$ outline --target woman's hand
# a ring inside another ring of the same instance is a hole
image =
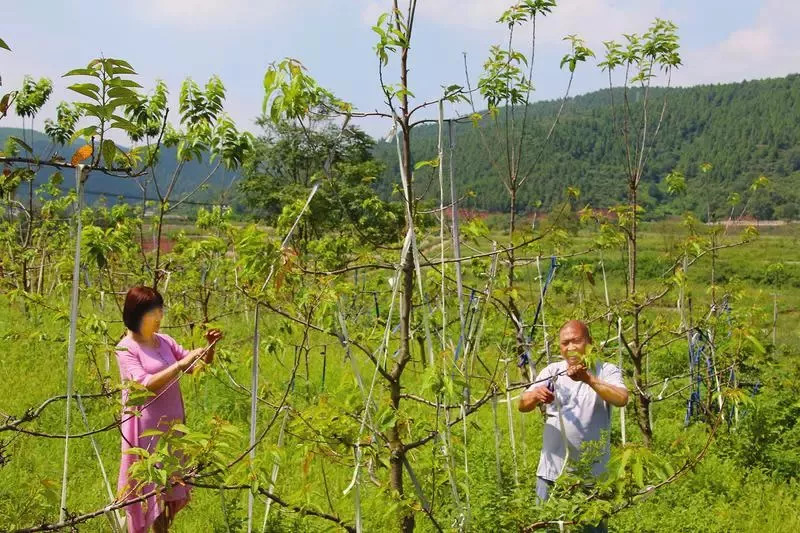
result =
[[[214,342],[218,341],[223,338],[223,333],[218,329],[210,329],[206,334],[206,339],[209,345],[213,344]]]
[[[199,348],[190,351],[186,356],[176,362],[180,371],[184,372],[200,357],[204,354],[205,348]]]
[[[215,343],[219,341],[223,337],[223,333],[218,329],[210,329],[206,334],[206,339],[209,345],[206,353],[204,359],[204,363],[211,364],[213,361],[215,349]]]

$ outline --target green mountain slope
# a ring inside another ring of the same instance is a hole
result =
[[[704,215],[710,210],[720,215],[727,211],[728,197],[736,191],[744,196],[749,185],[761,174],[771,179],[771,185],[752,199],[748,206],[750,213],[760,218],[798,218],[800,212],[800,74],[781,78],[726,84],[650,90],[648,112],[652,126],[659,115],[665,93],[668,98],[667,111],[643,178],[644,203],[651,217],[693,210]],[[531,169],[530,177],[520,193],[522,209],[531,210],[540,202],[545,209],[561,199],[567,186],[579,186],[583,201],[602,208],[621,201],[626,193],[623,171],[624,153],[619,131],[614,132],[609,90],[602,90],[570,99],[548,145],[542,145],[560,104],[554,100],[529,105],[521,169]],[[460,194],[471,190],[476,194],[465,202],[468,207],[499,211],[508,208],[508,195],[500,180],[506,166],[504,115],[502,110],[497,123],[485,118],[477,127],[468,122],[455,126],[455,173]],[[433,125],[416,128],[412,151],[416,161],[435,158],[438,129]],[[389,195],[399,176],[394,143],[380,143],[375,152],[388,166],[378,186]],[[663,177],[677,169],[687,176],[688,195],[672,199],[666,192]],[[419,191],[426,187],[432,171],[425,169],[415,173]],[[628,95],[633,109],[641,102],[643,91],[635,90]],[[698,168],[703,161],[713,164],[713,170],[704,176]],[[522,122],[522,110],[513,115],[518,128]],[[438,183],[431,186],[428,197],[438,194]],[[619,104],[622,94],[615,91],[615,101]]]

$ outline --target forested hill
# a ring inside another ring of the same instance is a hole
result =
[[[704,214],[708,211],[725,212],[729,196],[736,191],[745,197],[748,186],[761,174],[771,179],[770,186],[752,197],[747,209],[758,218],[798,218],[800,197],[800,74],[781,78],[726,84],[650,90],[648,112],[650,124],[655,125],[666,93],[667,111],[643,178],[644,202],[650,216],[685,212],[688,208]],[[626,192],[622,169],[624,154],[619,129],[614,132],[610,90],[603,90],[569,99],[547,147],[541,144],[554,120],[560,101],[538,102],[529,106],[521,169],[534,168],[520,193],[522,209],[533,209],[539,201],[545,209],[562,199],[567,186],[578,186],[582,201],[602,208],[620,201]],[[508,207],[508,194],[500,179],[506,167],[504,116],[502,111],[496,122],[486,117],[476,126],[469,122],[454,126],[456,183],[460,194],[473,190],[468,207],[500,211]],[[437,126],[417,127],[413,141],[415,161],[436,158]],[[378,186],[388,195],[398,174],[395,144],[379,143],[375,154],[387,163],[387,170]],[[672,170],[682,171],[687,179],[688,195],[674,198],[667,194],[664,178]],[[640,109],[644,91],[635,90],[628,94],[632,109]],[[427,181],[433,172],[426,167],[416,171],[416,181]],[[704,161],[713,164],[713,171],[703,175],[699,168]],[[522,110],[517,108],[514,118],[519,131]],[[615,103],[621,103],[621,93],[614,92]],[[438,185],[434,182],[429,192],[438,194]],[[641,125],[639,112],[634,119]]]
[[[121,198],[128,203],[138,203],[142,197],[141,189],[135,180],[109,176],[98,172],[93,172],[88,180],[85,191],[88,203],[93,203],[103,198],[112,203]],[[10,135],[23,139],[31,146],[35,155],[39,157],[48,158],[57,153],[68,159],[76,149],[86,143],[81,139],[68,146],[56,147],[44,133],[16,128],[0,127],[0,152]],[[213,166],[205,160],[201,162],[193,160],[185,164],[174,191],[178,198],[194,189],[206,179]],[[221,168],[208,180],[207,185],[191,197],[193,202],[219,201],[220,191],[229,189],[236,175]],[[160,162],[156,167],[156,176],[163,191],[177,165],[175,147],[162,147]],[[36,187],[48,181],[55,169],[44,166],[36,174],[34,182]],[[60,187],[63,191],[75,187],[74,175],[66,175]],[[154,200],[156,194],[151,183],[147,197]],[[22,186],[17,193],[26,194],[27,186]]]
[[[768,189],[761,190],[746,202],[749,213],[761,219],[779,218],[800,219],[800,74],[782,78],[685,88],[651,89],[648,98],[649,139],[652,135],[666,94],[668,108],[643,176],[644,184],[640,189],[647,216],[656,217],[693,210],[705,216],[709,210],[721,217],[728,212],[728,199],[734,192],[747,199],[749,185],[761,174],[771,179]],[[562,199],[567,186],[579,187],[582,201],[596,207],[606,207],[622,201],[625,195],[624,152],[619,128],[613,127],[610,91],[603,90],[569,99],[548,144],[543,144],[562,101],[542,101],[529,106],[521,162],[521,175],[531,174],[518,195],[520,210],[547,209]],[[465,207],[498,211],[508,208],[508,194],[500,179],[506,168],[504,110],[495,119],[485,118],[476,125],[469,121],[454,126],[456,184],[459,196],[473,192],[465,201]],[[132,181],[101,175],[91,178],[87,190],[91,202],[104,193],[108,199],[121,196],[131,202],[140,197],[139,187]],[[399,179],[395,144],[378,141],[374,155],[386,163],[386,170],[377,184],[379,191],[388,198]],[[426,125],[414,129],[413,156],[416,162],[435,158],[437,149],[437,125]],[[194,189],[209,172],[208,163],[187,163],[176,190],[177,194]],[[437,171],[429,166],[416,171],[417,187],[432,199],[438,194]],[[230,186],[233,175],[221,172],[194,198],[204,202]],[[682,171],[687,179],[687,195],[676,197],[668,195],[664,177],[673,170]],[[157,174],[160,181],[168,180],[175,165],[174,149],[165,147]],[[37,156],[54,150],[48,138],[37,131],[28,140]],[[629,95],[635,124],[641,124],[642,90],[632,90]],[[9,135],[23,136],[21,130],[0,127],[0,147]],[[45,182],[52,172],[45,169],[37,173],[36,184]],[[523,109],[516,109],[514,119],[518,131],[522,121]],[[714,169],[703,175],[699,166],[707,161]],[[615,90],[615,103],[620,104],[623,95]],[[61,187],[69,188],[73,184],[70,176]],[[78,146],[63,148],[68,156]]]

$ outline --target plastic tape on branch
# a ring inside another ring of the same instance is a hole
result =
[[[688,348],[690,380],[690,384],[692,385],[687,403],[687,408],[683,426],[688,426],[694,413],[695,401],[699,402],[699,392],[695,374],[697,366],[699,353],[699,348],[697,345],[697,334],[689,336],[689,344]]]
[[[693,415],[697,413],[702,401],[701,388],[703,381],[702,373],[700,370],[701,358],[705,360],[706,369],[710,377],[714,375],[716,371],[713,364],[707,347],[711,340],[705,335],[701,329],[696,328],[694,334],[690,335],[688,348],[689,354],[689,368],[691,389],[687,403],[687,408],[683,426],[688,426]]]
[[[528,347],[520,356],[517,366],[521,368],[530,364],[531,347],[535,336],[535,329],[544,304],[544,300],[549,286],[553,280],[557,269],[560,266],[556,256],[551,256],[550,268],[542,288],[542,293],[536,308],[531,326],[530,334],[528,338]]]

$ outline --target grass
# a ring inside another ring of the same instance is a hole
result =
[[[304,418],[292,417],[283,448],[276,445],[277,429],[273,430],[259,449],[257,465],[269,472],[275,457],[282,462],[275,492],[296,505],[313,507],[353,521],[353,497],[341,495],[352,475],[352,457],[337,454],[337,446],[317,443],[307,428],[311,426],[352,437],[356,421],[348,418],[364,404],[342,349],[334,337],[311,333],[309,360],[302,360],[289,402]],[[717,453],[673,489],[667,489],[612,520],[612,528],[621,531],[691,530],[674,509],[683,507],[698,520],[711,512],[717,515],[707,531],[796,528],[798,521],[755,518],[756,507],[767,512],[798,503],[798,485],[741,469]],[[735,292],[734,312],[755,309],[762,338],[770,338],[774,293],[778,302],[777,343],[793,354],[800,348],[800,331],[797,327],[800,296],[800,233],[796,225],[763,229],[757,242],[720,251],[716,272],[720,293]],[[505,403],[499,404],[498,423],[501,434],[502,485],[495,478],[494,418],[489,404],[470,419],[466,449],[470,465],[469,484],[463,473],[464,444],[460,425],[453,436],[457,475],[462,496],[469,485],[473,498],[475,526],[498,524],[511,509],[525,509],[541,443],[541,425],[537,416],[513,414],[517,450],[516,463],[522,487],[513,487],[514,468]],[[67,325],[63,317],[35,306],[12,303],[0,295],[0,337],[4,342],[0,379],[3,385],[0,412],[18,415],[54,395],[64,394]],[[54,521],[58,514],[63,441],[0,432],[8,462],[0,468],[0,531]],[[212,417],[222,417],[241,429],[240,449],[245,449],[250,400],[216,364],[216,371],[185,379],[181,384],[191,428],[208,428]],[[602,307],[604,298],[597,253],[565,259],[548,296],[549,321]],[[260,394],[274,404],[286,386],[301,331],[270,313],[263,320]],[[242,531],[247,503],[247,493],[196,489],[191,506],[179,515],[174,531]],[[234,293],[221,293],[211,301],[218,309],[237,309],[239,313],[220,319],[226,336],[219,353],[236,382],[249,385],[252,344],[252,308],[246,312]],[[76,438],[70,446],[69,512],[88,512],[109,502],[90,440]],[[667,256],[683,238],[680,225],[650,222],[642,229],[640,265],[648,288],[660,286],[656,278],[668,265]],[[82,392],[98,391],[103,380],[115,385],[120,380],[111,347],[79,342],[75,389]],[[453,512],[446,500],[450,487],[440,468],[434,481],[432,466],[441,464],[441,447],[429,445],[412,452],[410,460],[428,495],[435,495],[439,517]],[[677,401],[655,404],[656,448],[667,450],[674,441],[702,442],[701,429],[682,429],[683,403]],[[366,531],[395,530],[394,497],[383,488],[366,481],[361,490]],[[345,307],[351,335],[375,346],[384,326],[374,318],[372,295],[356,293]],[[507,322],[496,312],[487,323],[481,356],[492,369],[511,356],[513,337]],[[326,522],[289,513],[273,505],[270,531],[327,531],[333,528]],[[426,435],[435,425],[434,410],[404,400],[402,411],[411,439]],[[688,289],[698,303],[707,301],[711,268],[708,255],[690,267]],[[105,432],[95,438],[115,490],[120,441],[117,432]],[[519,291],[525,317],[531,315],[539,292],[534,264],[519,270]],[[84,401],[92,428],[108,422],[120,409],[117,398]],[[624,293],[624,267],[619,254],[607,253],[604,260],[612,300]],[[425,385],[429,376],[417,352],[404,381],[406,391],[430,397]],[[48,408],[38,420],[25,427],[56,433],[63,432],[63,402]],[[655,379],[685,367],[685,356],[678,344],[651,368]],[[84,300],[83,313],[96,314],[108,322],[112,337],[123,333],[115,305],[101,310]],[[367,275],[367,289],[380,292],[382,315],[388,308],[385,271]],[[482,288],[484,266],[465,266],[465,283]],[[785,278],[779,286],[768,284],[767,268],[778,262],[785,264]],[[674,292],[650,315],[676,316]],[[356,360],[367,384],[372,378],[373,366],[361,355]],[[166,331],[188,346],[192,344],[189,328]],[[589,247],[591,236],[578,232],[569,245],[575,248]],[[107,531],[102,517],[81,526],[80,531]],[[574,268],[582,262],[594,267],[594,285]],[[388,396],[380,385],[375,395],[380,414],[387,410]],[[388,476],[385,464],[374,463],[375,477],[384,484]],[[77,409],[72,415],[72,433],[86,430]],[[700,494],[689,503],[673,499],[690,489]],[[437,294],[438,276],[432,273],[426,278],[431,294]],[[275,411],[262,405],[259,421],[261,428]],[[346,296],[353,288],[349,278],[333,289]],[[424,514],[416,514],[420,530],[432,529]],[[255,510],[259,529],[265,505],[259,498]],[[60,309],[68,308],[65,295],[49,302]],[[707,479],[718,475],[726,481],[716,488]],[[597,323],[594,336],[603,339],[606,329]],[[425,254],[431,259],[438,257],[438,249],[430,248]],[[619,421],[615,415],[614,442],[618,443]],[[638,440],[634,424],[628,424],[632,441]],[[699,303],[693,310],[697,317],[707,312]],[[408,494],[413,502],[413,488],[406,477]],[[447,311],[450,319],[458,315],[454,306]],[[525,521],[529,510],[514,517]],[[516,379],[513,362],[508,371]],[[455,339],[455,326],[448,333]]]

